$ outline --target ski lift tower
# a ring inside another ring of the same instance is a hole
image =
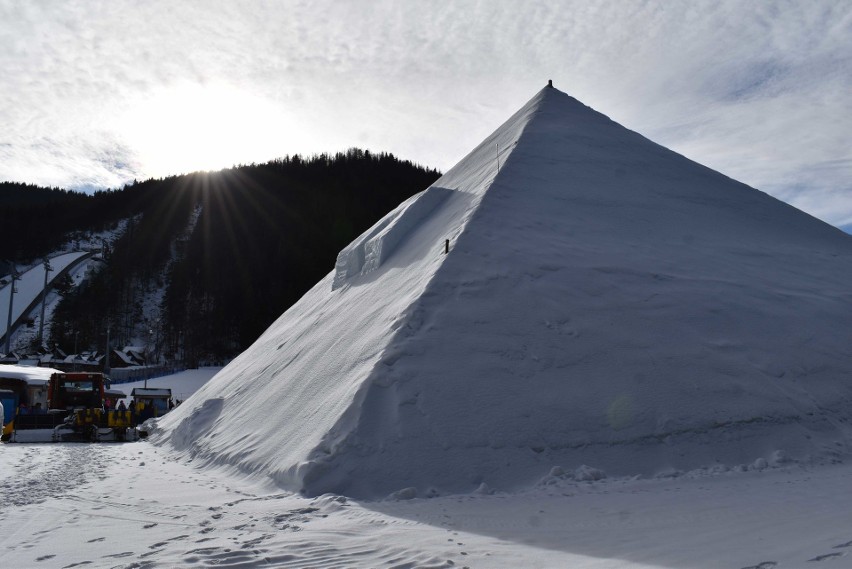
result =
[[[44,285],[42,293],[42,299],[41,314],[40,318],[38,340],[41,346],[44,342],[44,338],[43,331],[44,333],[45,310],[46,300],[48,292],[48,274],[53,270],[47,257],[44,257],[43,264],[45,270]]]
[[[10,352],[10,346],[12,322],[13,301],[14,295],[16,291],[15,284],[20,277],[14,263],[10,261],[9,264],[11,281],[9,285],[10,287],[9,307],[8,311],[4,353],[8,355]]]

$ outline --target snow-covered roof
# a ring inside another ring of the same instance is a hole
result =
[[[30,383],[34,383],[47,382],[53,373],[62,373],[59,370],[47,367],[24,366],[18,365],[0,365],[0,377],[6,377],[26,380]]]
[[[171,389],[167,388],[134,388],[131,393],[131,396],[136,397],[150,397],[154,398],[171,397]]]
[[[136,363],[133,358],[129,355],[119,350],[115,349],[112,352],[113,355],[117,357],[123,362],[130,366],[135,365]]]

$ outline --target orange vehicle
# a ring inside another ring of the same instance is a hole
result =
[[[105,379],[103,374],[99,373],[78,372],[68,373],[57,373],[52,375],[48,383],[48,410],[73,410],[91,408],[102,408],[105,388]]]

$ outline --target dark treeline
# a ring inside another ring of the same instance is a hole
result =
[[[123,195],[120,209],[132,218],[127,230],[107,254],[105,266],[85,287],[66,297],[55,312],[51,334],[53,341],[67,350],[73,349],[75,332],[81,347],[103,347],[107,323],[117,343],[129,340],[145,311],[140,302],[145,290],[165,286],[160,321],[143,324],[160,355],[185,359],[190,366],[198,361],[231,357],[251,344],[279,315],[333,268],[338,251],[406,198],[428,187],[439,176],[438,172],[391,156],[354,149],[343,153],[305,158],[294,156],[259,165],[241,166],[215,173],[201,173],[136,183],[116,193]]]
[[[151,210],[158,200],[166,198],[179,178],[175,177],[165,180],[132,183],[119,190],[105,190],[89,194],[56,188],[48,188],[12,182],[0,182],[0,260],[13,260],[20,264],[30,264],[74,241],[79,234],[115,228],[119,221]]]
[[[91,195],[55,188],[48,188],[9,182],[0,182],[0,260],[13,260],[26,265],[61,247],[64,242],[73,238],[73,232],[80,230],[99,230],[112,226],[117,220],[129,215],[128,202],[121,199],[120,192],[105,191]],[[0,274],[6,274],[5,263],[0,269]]]

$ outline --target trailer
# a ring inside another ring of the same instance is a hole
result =
[[[147,419],[159,417],[170,411],[173,407],[172,393],[170,388],[146,388],[134,388],[131,393],[132,398],[130,407],[140,426],[138,433],[140,437],[145,438],[148,434],[144,427],[141,426]]]
[[[170,388],[134,388],[131,393],[137,413],[143,413],[147,408],[148,414],[152,417],[158,417],[163,415],[170,411],[173,406],[172,399],[172,393]]]
[[[10,439],[15,426],[15,420],[19,411],[40,413],[47,409],[47,386],[51,375],[60,371],[56,369],[14,365],[0,365],[0,399],[4,408],[3,427],[0,431],[0,439],[6,441]]]

